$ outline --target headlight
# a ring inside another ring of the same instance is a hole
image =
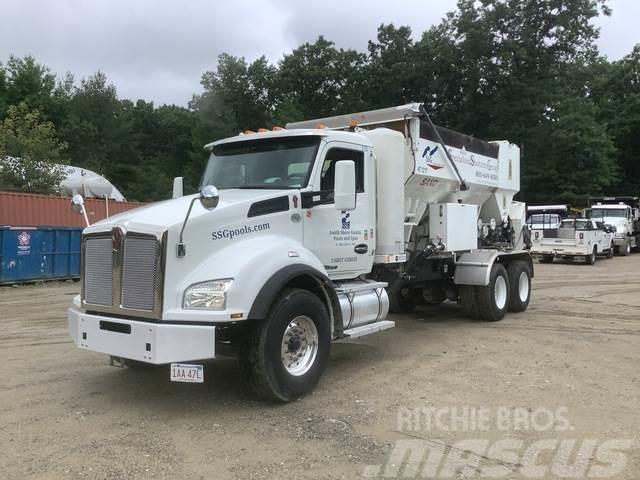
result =
[[[226,306],[226,295],[228,290],[233,282],[233,279],[222,279],[198,283],[190,286],[185,292],[183,302],[183,308],[188,309],[224,310]]]

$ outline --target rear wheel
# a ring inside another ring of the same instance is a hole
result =
[[[402,288],[389,294],[390,302],[390,313],[410,313],[416,308],[416,303],[414,293],[411,289],[407,288]]]
[[[418,301],[421,305],[435,306],[439,305],[446,300],[446,293],[442,288],[437,286],[433,286],[428,288],[420,289],[416,292],[416,297]]]
[[[458,301],[461,306],[463,310],[464,315],[470,318],[479,318],[479,314],[476,301],[476,295],[475,291],[476,287],[469,285],[460,285],[459,288],[459,297]]]
[[[586,257],[586,261],[587,265],[591,265],[595,264],[597,256],[597,247],[594,246],[594,247],[591,254],[590,255]]]
[[[508,309],[510,298],[510,287],[507,272],[503,265],[495,263],[492,267],[488,285],[476,287],[475,293],[478,315],[480,319],[488,321],[498,321],[503,319]]]
[[[255,393],[264,398],[281,401],[291,401],[312,391],[318,382],[328,362],[331,339],[329,317],[324,305],[313,293],[300,289],[287,289],[281,293],[274,303],[267,318],[253,329],[240,353],[240,364],[250,387]]]
[[[509,280],[510,292],[510,299],[508,309],[511,312],[521,312],[526,310],[530,301],[531,289],[531,271],[529,266],[525,261],[519,260],[515,260],[508,265],[507,272]]]

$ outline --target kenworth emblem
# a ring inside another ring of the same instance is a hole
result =
[[[116,253],[121,250],[123,238],[125,234],[124,230],[120,227],[116,227],[112,229],[112,244],[113,252]]]

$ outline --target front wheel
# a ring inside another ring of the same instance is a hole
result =
[[[554,258],[554,257],[549,255],[545,255],[539,258],[539,263],[552,263]]]
[[[626,238],[625,244],[619,247],[619,251],[620,255],[625,256],[629,256],[631,253],[631,243],[628,238],[627,240]]]
[[[258,395],[267,399],[288,402],[311,392],[318,382],[327,364],[330,351],[331,337],[328,312],[317,296],[308,291],[300,289],[286,289],[276,299],[266,319],[254,327],[240,353],[240,365],[251,389]]]

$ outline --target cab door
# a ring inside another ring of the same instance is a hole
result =
[[[304,243],[321,261],[331,278],[338,279],[354,278],[371,270],[375,246],[374,232],[375,222],[375,167],[371,148],[360,145],[338,142],[329,142],[324,146],[310,181],[314,191],[303,193]],[[350,160],[355,162],[356,170],[356,208],[349,211],[336,210],[334,200],[335,164],[342,160]]]

